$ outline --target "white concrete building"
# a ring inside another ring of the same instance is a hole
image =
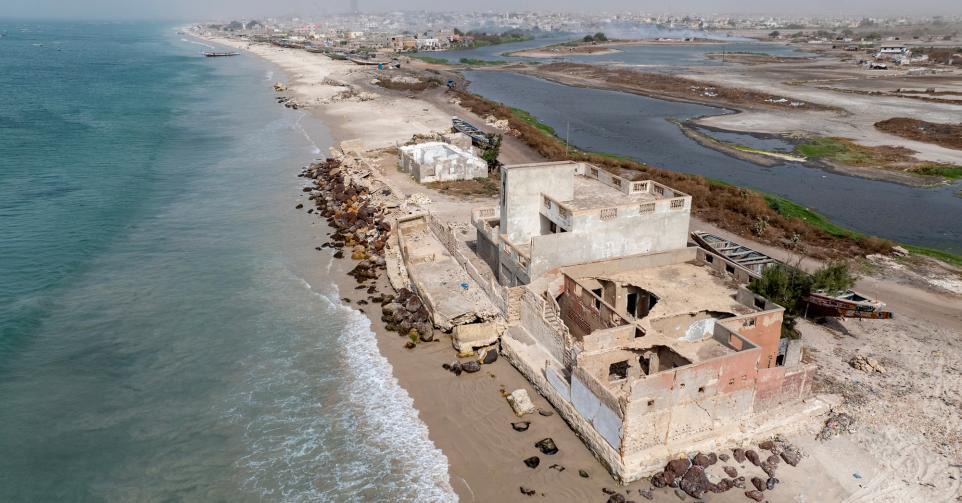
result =
[[[472,219],[477,229],[478,254],[488,262],[503,285],[512,286],[528,283],[554,268],[641,254],[647,254],[684,248],[687,242],[692,197],[652,181],[632,181],[610,173],[590,164],[563,161],[506,166],[502,168],[501,207],[475,210]]]
[[[430,142],[400,147],[399,164],[401,170],[412,174],[418,183],[426,183],[446,181],[464,180],[487,177],[488,173],[488,167],[485,161],[471,152],[450,144],[442,142]]]

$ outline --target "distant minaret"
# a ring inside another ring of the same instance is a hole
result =
[[[359,13],[358,0],[351,0],[350,5],[351,13],[353,14],[357,14]]]

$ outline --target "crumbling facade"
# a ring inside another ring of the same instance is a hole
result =
[[[725,271],[725,259],[696,248],[685,248],[563,268],[557,276],[544,278],[524,288],[517,321],[502,336],[503,352],[559,411],[619,480],[630,481],[651,473],[677,454],[739,444],[792,423],[821,407],[817,401],[805,401],[811,392],[813,367],[801,364],[801,340],[782,338],[783,308],[747,290]]]
[[[464,180],[488,177],[488,167],[485,161],[470,151],[445,142],[429,142],[400,147],[399,152],[399,166],[402,171],[410,173],[418,183],[424,183]]]
[[[500,281],[507,286],[527,284],[548,271],[564,266],[682,248],[686,246],[692,197],[652,181],[631,181],[586,163],[563,161],[505,166],[501,169],[501,207],[476,209],[472,219],[477,231],[477,252],[497,273]]]

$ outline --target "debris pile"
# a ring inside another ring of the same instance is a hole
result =
[[[832,410],[822,429],[816,437],[817,440],[824,441],[828,440],[842,433],[854,433],[854,429],[855,419],[849,414]]]
[[[886,374],[886,369],[874,358],[868,357],[861,355],[856,355],[849,360],[849,365],[853,368],[862,372],[869,373],[875,373]]]
[[[498,130],[498,131],[507,132],[511,129],[509,121],[505,119],[499,119],[493,115],[487,115],[484,119],[487,126],[492,127]]]

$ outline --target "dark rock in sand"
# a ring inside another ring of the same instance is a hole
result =
[[[690,468],[683,476],[679,484],[679,488],[687,494],[695,498],[699,498],[708,491],[710,483],[706,475],[703,467],[699,465],[695,465]]]
[[[295,207],[295,209],[302,209],[304,205],[302,203],[298,203]]]
[[[539,408],[538,411],[539,415],[543,416],[548,417],[552,416],[555,413],[552,411],[547,409],[543,409]]]
[[[746,450],[745,455],[746,459],[756,466],[760,466],[761,462],[761,459],[757,452],[753,450]]]
[[[791,466],[797,466],[801,459],[801,453],[798,449],[791,445],[785,444],[780,454],[782,460]]]
[[[735,448],[737,449],[733,449],[733,456],[736,462],[740,464],[741,463],[743,463],[746,459],[745,451],[744,450],[740,448]]]
[[[516,431],[520,432],[524,432],[528,429],[530,425],[530,421],[523,421],[519,422],[515,422],[511,423],[512,428]]]
[[[778,479],[774,478],[775,477],[771,477],[766,480],[766,488],[769,490],[773,490],[778,483]]]
[[[713,485],[714,486],[709,488],[713,492],[718,493],[722,493],[727,491],[733,487],[733,481],[728,478],[722,478],[718,483]]]
[[[700,452],[691,460],[693,464],[704,468],[712,465],[710,457]]]
[[[552,438],[545,438],[535,443],[535,447],[539,449],[544,454],[548,455],[552,455],[557,454],[558,450]]]
[[[729,466],[725,466],[724,465],[723,470],[727,476],[734,478],[737,477],[737,471],[735,467]]]
[[[417,346],[416,345],[413,341],[409,341],[405,344],[405,348],[408,349],[413,349]]]
[[[616,494],[616,491],[607,487],[603,487],[602,490],[603,493],[609,495],[611,495]]]
[[[337,259],[342,259],[344,256],[344,252],[339,250],[333,254],[333,257]]]
[[[760,449],[772,451],[775,447],[775,443],[771,440],[764,440],[758,444]]]
[[[488,348],[481,353],[480,358],[481,363],[486,364],[492,364],[497,361],[498,357],[498,352],[496,348]]]
[[[583,478],[588,478],[590,477],[589,473],[585,470],[583,469],[579,469],[579,476]]]
[[[757,502],[763,501],[764,497],[762,492],[757,490],[745,491],[745,495],[749,498]]]
[[[639,492],[640,496],[648,500],[652,500],[654,499],[652,490],[648,490],[640,489]]]
[[[720,461],[727,462],[730,458],[731,457],[727,454],[723,454],[725,453],[717,455]]]
[[[443,363],[445,364],[442,364],[442,368],[449,371],[451,370],[451,365],[447,363]]]
[[[461,363],[461,369],[465,372],[470,373],[474,373],[480,371],[481,367],[480,363],[476,361],[471,360]]]
[[[751,480],[752,485],[758,490],[763,492],[766,488],[766,484],[764,480],[758,477],[753,477]]]
[[[524,460],[524,464],[529,468],[533,469],[539,466],[540,462],[540,458],[536,456],[531,457]]]
[[[457,375],[458,376],[460,376],[463,371],[460,362],[457,362],[451,365],[451,371]]]
[[[622,495],[618,493],[611,495],[607,501],[607,503],[626,503],[626,498]]]
[[[536,490],[530,489],[524,486],[520,486],[520,489],[521,493],[527,496],[532,496],[536,494]]]
[[[666,476],[666,472],[658,472],[651,478],[651,482],[653,486],[657,488],[661,488],[665,487],[670,484],[668,479],[666,478],[671,476],[669,475]]]
[[[567,469],[563,466],[558,464],[551,464],[553,465],[549,466],[549,469],[554,469],[558,471],[558,472],[562,472],[566,470]]]
[[[677,458],[679,459],[674,459],[668,462],[665,469],[665,473],[670,473],[675,478],[682,476],[692,465],[691,461],[687,458]]]

